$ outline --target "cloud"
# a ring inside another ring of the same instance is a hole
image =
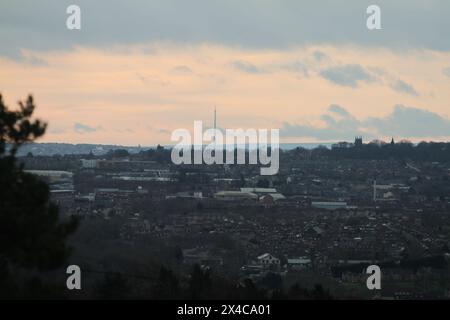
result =
[[[26,50],[19,49],[17,53],[13,55],[9,56],[13,61],[25,64],[25,65],[34,66],[47,67],[49,66],[48,62],[32,53]],[[0,55],[1,53],[1,48],[0,50]]]
[[[345,139],[360,135],[364,135],[364,132],[359,129],[360,124],[359,121],[350,114],[343,108],[340,106],[334,104],[329,106],[328,113],[324,114],[320,117],[326,126],[320,127],[310,124],[291,124],[287,122],[284,123],[280,131],[283,137],[310,137],[324,141],[329,141]],[[336,115],[340,115],[339,119]]]
[[[298,74],[308,79],[311,73],[315,73],[320,65],[324,62],[330,62],[331,58],[324,52],[319,50],[315,50],[311,56],[304,57],[302,60],[299,60],[282,64],[278,66],[278,69],[293,72]]]
[[[172,73],[179,74],[191,74],[193,73],[192,69],[184,65],[180,65],[178,66],[177,66],[172,69]]]
[[[147,85],[152,84],[156,84],[163,87],[170,85],[170,82],[162,79],[158,76],[152,75],[144,75],[138,72],[136,72],[136,75],[139,80],[144,84]]]
[[[360,82],[373,82],[376,78],[370,73],[361,66],[357,64],[350,64],[347,65],[331,67],[320,72],[321,76],[331,82],[338,85],[343,86],[357,88]]]
[[[444,137],[450,135],[450,120],[433,112],[417,108],[400,105],[396,105],[392,113],[384,118],[369,118],[363,123],[369,127],[374,127],[379,134],[391,135],[405,137]]]
[[[326,54],[321,51],[318,51],[318,50],[314,52],[313,55],[316,61],[320,62],[326,59],[328,59],[328,56]]]
[[[443,72],[444,75],[450,78],[450,67],[446,67],[448,68],[444,68],[442,72]]]
[[[80,134],[97,132],[97,131],[101,129],[102,128],[98,127],[95,128],[85,124],[80,123],[76,122],[73,127],[75,132]]]
[[[337,105],[330,105],[328,112],[319,118],[324,122],[324,126],[320,127],[310,124],[291,124],[285,121],[280,131],[283,137],[309,137],[324,141],[347,140],[360,135],[368,139],[390,136],[406,138],[416,138],[445,137],[450,135],[450,120],[435,113],[417,108],[396,105],[391,113],[385,117],[370,117],[362,120],[358,120],[342,107]],[[338,114],[340,118],[336,117]]]
[[[297,73],[305,77],[309,77],[309,68],[308,64],[301,61],[296,61],[298,62],[289,63],[282,66],[281,67],[282,70],[286,70],[288,71]]]
[[[246,61],[239,60],[232,62],[233,67],[238,70],[242,72],[252,74],[256,74],[263,73],[263,71],[251,63]]]
[[[413,96],[417,96],[419,95],[417,91],[413,88],[413,86],[401,80],[398,80],[398,81],[391,85],[390,87],[394,90],[401,93],[405,93]]]
[[[17,0],[0,2],[0,54],[12,56],[17,54],[18,50],[25,47],[34,50],[56,50],[72,48],[78,46],[108,46],[112,45],[164,41],[186,43],[219,43],[225,45],[266,48],[329,43],[334,44],[350,43],[371,46],[382,46],[392,48],[426,48],[436,50],[450,50],[450,39],[447,34],[450,29],[450,1],[429,0],[424,11],[423,0],[378,0],[377,5],[381,6],[382,16],[383,32],[369,32],[365,26],[366,8],[370,3],[358,0],[347,0],[344,5],[339,1],[304,1],[294,0],[272,1],[243,1],[238,0],[218,1],[195,0],[151,1],[134,0],[124,1],[104,1],[76,0],[82,11],[82,30],[71,32],[65,28],[66,8],[74,1],[64,0],[41,0],[38,7],[32,1]],[[107,8],[108,15],[103,14]]]
[[[23,56],[17,61],[22,62],[34,66],[44,66],[46,67],[50,65],[45,61],[44,60],[34,56],[30,55],[25,55],[27,56]]]
[[[329,111],[342,116],[344,117],[348,117],[351,116],[347,110],[346,110],[342,107],[336,104],[333,104],[329,106],[328,111]]]

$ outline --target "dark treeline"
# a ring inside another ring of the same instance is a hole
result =
[[[280,162],[284,157],[291,158],[297,158],[304,159],[309,158],[350,159],[375,160],[382,160],[389,159],[400,160],[429,161],[446,162],[450,161],[450,142],[423,142],[416,144],[406,141],[402,141],[398,143],[385,143],[381,141],[374,141],[366,144],[357,144],[342,142],[333,145],[331,149],[324,146],[320,146],[313,149],[306,149],[302,147],[298,147],[290,150],[280,149]],[[87,159],[106,159],[111,160],[128,158],[134,160],[139,160],[154,161],[163,164],[171,164],[171,149],[159,145],[155,148],[143,150],[136,153],[131,153],[125,149],[113,149],[102,155],[87,154],[83,155],[63,155],[46,156],[49,158],[69,159],[81,157]],[[30,151],[23,159],[34,157]],[[237,161],[237,151],[235,148],[234,155],[235,164]],[[249,160],[249,153],[247,149],[245,158]],[[226,154],[223,150],[223,158],[226,159]]]
[[[443,162],[450,161],[450,143],[432,142],[422,142],[416,145],[409,142],[392,143],[387,144],[376,142],[366,144],[345,146],[340,144],[334,146],[331,150],[322,148],[320,152],[323,156],[327,156],[338,159],[371,159],[375,160],[386,159],[393,159],[400,160],[409,159],[419,161],[436,161]]]
[[[202,269],[199,265],[193,265],[192,270],[187,276],[180,276],[168,268],[162,266],[157,275],[153,274],[147,278],[121,273],[106,273],[99,276],[92,288],[71,296],[66,292],[65,298],[76,298],[105,299],[127,299],[186,300],[209,300],[213,299],[240,300],[264,300],[269,299],[274,300],[281,299],[328,300],[333,298],[329,291],[325,289],[319,283],[310,289],[304,288],[297,283],[287,288],[284,287],[281,276],[270,272],[256,283],[249,279],[238,282],[231,281],[215,274],[209,270]]]
[[[284,156],[292,156],[299,155],[313,157],[321,157],[337,159],[354,159],[377,160],[389,159],[402,160],[409,159],[417,161],[432,161],[445,162],[450,161],[450,142],[423,142],[416,144],[407,141],[403,141],[398,143],[384,143],[380,141],[374,141],[366,144],[339,143],[334,145],[331,149],[321,146],[310,150],[299,147],[292,150],[280,150],[280,159]],[[124,150],[111,151],[107,156],[108,158],[121,157],[131,157],[140,159],[153,160],[161,163],[169,163],[171,160],[170,156],[171,150],[160,146],[158,148],[142,151],[136,154],[129,154]],[[248,159],[248,150],[245,157]],[[235,150],[235,158],[238,153]]]

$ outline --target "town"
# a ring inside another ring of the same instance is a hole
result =
[[[443,143],[423,143],[414,145],[406,141],[386,143],[375,141],[365,144],[359,136],[353,143],[341,142],[330,147],[281,149],[279,174],[271,176],[261,176],[257,165],[174,165],[171,161],[171,149],[162,147],[138,150],[113,149],[97,153],[33,155],[33,145],[29,145],[20,159],[26,170],[40,177],[49,184],[53,201],[57,203],[64,216],[78,216],[81,220],[80,228],[71,240],[74,250],[71,262],[89,270],[141,274],[149,265],[163,265],[179,275],[187,275],[194,265],[237,283],[243,283],[247,280],[270,290],[289,288],[298,283],[307,288],[320,284],[335,298],[386,298],[391,299],[448,298],[450,293],[449,251],[450,243],[450,145]],[[365,267],[374,264],[379,265],[383,275],[382,290],[367,290]]]

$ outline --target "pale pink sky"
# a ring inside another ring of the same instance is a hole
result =
[[[38,107],[35,115],[49,123],[49,128],[42,142],[96,143],[131,145],[169,144],[171,131],[177,128],[192,129],[193,120],[203,120],[206,126],[212,123],[214,106],[217,106],[219,126],[223,128],[282,128],[284,123],[309,126],[320,128],[326,126],[322,117],[332,103],[339,105],[361,122],[370,117],[385,118],[393,111],[395,104],[429,111],[441,116],[444,122],[450,118],[450,77],[445,71],[450,65],[450,52],[419,50],[393,51],[376,47],[340,46],[304,46],[276,50],[244,48],[210,44],[196,45],[178,45],[167,43],[151,43],[124,47],[118,46],[105,49],[83,47],[61,51],[23,51],[24,60],[20,61],[0,57],[0,90],[9,106],[16,107],[16,101],[32,93]],[[281,139],[285,142],[312,142],[321,139],[314,136],[298,136]],[[422,136],[416,139],[450,139],[450,132],[429,137]],[[389,138],[392,134],[387,131],[385,137],[367,127],[360,130],[381,138]],[[353,138],[350,131],[347,141]],[[358,70],[363,70],[364,74],[358,74]]]

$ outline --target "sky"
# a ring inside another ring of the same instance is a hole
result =
[[[279,128],[282,142],[312,142],[351,141],[360,134],[366,139],[397,139],[450,141],[450,2],[446,0],[392,0],[388,1],[342,0],[301,1],[297,0],[228,0],[80,1],[51,1],[1,0],[0,5],[0,92],[9,106],[14,109],[18,100],[32,93],[37,105],[36,116],[50,124],[42,142],[95,143],[130,145],[170,144],[171,131],[180,128],[192,129],[194,120],[203,120],[205,127],[212,126],[214,107],[217,108],[218,126],[222,128]],[[67,30],[66,25],[66,9],[71,3],[81,7],[81,30]],[[373,3],[381,8],[381,30],[368,30],[366,26],[366,8]]]

